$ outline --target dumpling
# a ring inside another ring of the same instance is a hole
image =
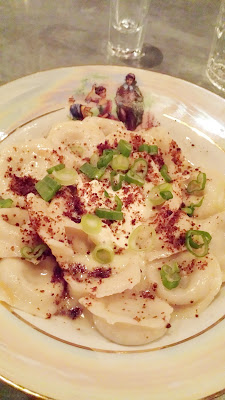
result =
[[[13,208],[8,208],[0,209],[0,258],[11,257],[21,257],[21,249],[25,246],[34,247],[42,242],[34,230],[30,223],[28,213],[27,211],[19,208],[11,207]],[[38,263],[38,260],[34,260],[33,259],[34,263]]]
[[[64,272],[64,278],[69,285],[71,293],[76,296],[82,296],[88,293],[95,293],[98,297],[120,292],[126,289],[135,286],[140,280],[140,263],[138,263],[139,258],[129,253],[119,256],[115,256],[112,262],[103,265],[94,260],[91,253],[97,243],[104,243],[104,233],[96,235],[88,235],[82,231],[81,226],[63,215],[64,209],[59,199],[50,205],[37,196],[31,194],[27,196],[28,210],[31,220],[43,242],[48,245],[60,266]],[[108,238],[107,244],[113,247],[111,242]],[[107,236],[105,233],[105,240]]]
[[[11,258],[0,260],[0,301],[3,301],[12,306],[31,314],[46,318],[48,318],[58,310],[58,303],[62,300],[64,288],[63,282],[60,281],[52,282],[52,278],[56,264],[55,259],[48,257],[37,266],[35,266],[29,262],[21,259]]]
[[[11,198],[14,202],[14,206],[26,207],[25,196],[30,192],[35,193],[35,183],[47,174],[46,170],[50,167],[63,162],[64,160],[63,156],[56,151],[46,139],[42,139],[38,141],[36,139],[29,143],[19,145],[8,148],[5,148],[1,154],[0,161],[0,195],[4,198]]]
[[[221,288],[222,280],[222,276],[220,266],[217,259],[211,255],[207,255],[206,257],[198,258],[186,251],[164,260],[157,260],[149,264],[147,268],[147,278],[150,284],[155,284],[157,288],[156,292],[159,297],[167,302],[172,306],[175,307],[175,311],[180,309],[182,316],[193,316],[204,310],[213,300]],[[168,289],[164,286],[160,275],[160,271],[164,264],[171,265],[174,261],[178,264],[180,272],[180,281],[177,287],[172,289]]]
[[[49,131],[48,138],[53,145],[54,146],[60,146],[62,143],[66,146],[74,146],[78,145],[82,147],[84,151],[83,156],[86,157],[90,157],[98,144],[105,141],[105,135],[99,127],[94,117],[90,118],[87,118],[83,121],[67,121],[56,125]]]
[[[111,295],[116,293],[120,293],[127,289],[131,289],[140,282],[141,276],[141,265],[140,258],[132,254],[132,252],[128,252],[125,254],[119,255],[115,255],[113,261],[107,264],[102,265],[98,263],[90,256],[81,256],[77,255],[76,262],[71,265],[64,264],[63,268],[65,281],[68,283],[70,289],[70,293],[75,296],[81,297],[89,294],[93,294],[98,298]]]
[[[187,179],[190,175],[193,170],[192,166],[185,158],[180,147],[178,145],[171,137],[168,131],[161,127],[154,127],[149,130],[145,131],[140,131],[141,136],[149,145],[156,144],[159,148],[159,153],[157,156],[153,156],[153,160],[156,164],[159,170],[164,163],[167,166],[169,175],[171,176],[171,178],[177,181],[182,181]]]
[[[217,258],[220,264],[222,275],[223,283],[225,280],[225,253],[224,249],[225,239],[225,212],[223,212],[201,221],[199,221],[200,227],[200,229],[210,233],[212,237],[212,239],[210,243],[210,250]]]
[[[156,235],[155,243],[153,249],[145,252],[146,260],[147,263],[158,258],[165,257],[179,252],[185,250],[185,232],[191,229],[197,229],[195,222],[179,209],[175,211],[170,210],[169,206],[165,203],[160,209],[156,215],[151,219],[151,226],[155,229]]]
[[[191,204],[198,204],[203,197],[202,203],[200,207],[196,207],[194,212],[194,216],[201,219],[210,217],[214,214],[216,214],[225,210],[225,179],[224,175],[217,173],[219,172],[210,171],[206,171],[206,182],[204,190],[198,193],[198,192],[189,195],[185,189],[182,196],[184,196],[183,200],[187,208]],[[195,173],[189,181],[197,178],[198,173]]]
[[[123,293],[99,299],[97,299],[90,296],[82,298],[78,301],[92,313],[95,326],[103,336],[112,341],[122,345],[142,345],[157,339],[165,334],[168,327],[170,327],[169,323],[173,308],[164,301],[155,296],[149,297],[147,293],[137,292],[131,290],[127,290]]]

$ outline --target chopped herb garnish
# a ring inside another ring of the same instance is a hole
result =
[[[164,264],[161,269],[160,272],[162,282],[165,287],[170,290],[176,288],[179,284],[181,278],[180,275],[180,270],[178,264],[175,262],[174,262],[170,265]]]
[[[105,172],[105,168],[102,168],[100,169],[94,166],[87,162],[80,167],[80,171],[86,175],[90,179],[95,179],[100,180],[102,176],[103,176]]]
[[[118,149],[123,156],[128,157],[129,157],[132,150],[132,145],[128,142],[122,139],[121,138],[118,144]]]
[[[101,208],[97,208],[95,211],[95,213],[99,218],[111,220],[123,220],[123,213],[120,211],[113,210]]]
[[[208,247],[210,242],[212,238],[210,234],[209,233],[205,231],[195,230],[190,230],[186,232],[185,238],[185,242],[187,250],[197,257],[203,257],[208,254]]]
[[[168,183],[172,182],[172,178],[169,176],[168,172],[168,168],[165,164],[161,167],[160,172],[165,181]]]
[[[38,181],[35,185],[35,187],[37,191],[44,200],[48,202],[49,201],[52,199],[61,187],[61,183],[60,185],[56,180],[52,179],[49,175],[46,175],[42,180]]]
[[[48,174],[52,174],[53,171],[57,171],[61,170],[65,168],[65,164],[61,164],[63,163],[59,164],[58,164],[48,169],[47,170]]]

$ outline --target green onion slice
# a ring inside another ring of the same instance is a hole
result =
[[[104,195],[107,199],[108,198],[110,197],[109,193],[105,190],[104,191]]]
[[[61,170],[65,168],[65,164],[61,164],[63,163],[59,164],[58,164],[48,169],[47,170],[48,174],[52,174],[54,172],[52,171],[57,171]]]
[[[149,145],[145,143],[141,145],[140,145],[138,149],[139,152],[145,152],[143,151],[148,152],[149,152]]]
[[[123,202],[121,200],[116,194],[115,196],[115,201],[117,205],[115,210],[117,211],[121,211],[122,209]]]
[[[28,259],[34,259],[32,258],[38,259],[44,252],[44,251],[48,249],[48,246],[44,244],[40,244],[33,248],[28,246],[25,246],[20,249],[21,255],[23,258]]]
[[[110,176],[110,178],[111,186],[114,191],[119,191],[117,190],[121,189],[123,180],[124,180],[124,175],[119,174],[118,175],[116,171],[111,171]]]
[[[60,184],[53,179],[48,175],[46,175],[42,180],[38,181],[35,185],[35,187],[37,191],[44,200],[48,202],[49,201],[52,199],[61,187],[61,184]]]
[[[172,182],[172,178],[169,176],[168,172],[168,168],[165,164],[161,167],[160,172],[165,181],[168,183]]]
[[[195,230],[190,230],[186,232],[185,238],[185,242],[187,250],[197,257],[203,257],[208,254],[208,247],[210,242],[212,238],[210,234],[209,233],[205,231]]]
[[[48,249],[48,246],[44,244],[39,244],[41,245],[37,245],[33,250],[33,256],[32,258],[38,259],[44,252],[45,251]]]
[[[150,226],[146,225],[141,225],[136,228],[133,231],[130,235],[130,236],[128,240],[128,245],[129,249],[136,251],[143,251],[152,250],[154,246],[155,238],[156,234],[154,229]]]
[[[202,205],[204,197],[202,197],[202,199],[197,203],[196,204],[192,203],[190,205],[180,209],[187,214],[189,216],[193,216],[193,214],[195,210],[196,207],[200,207]]]
[[[118,154],[114,155],[112,160],[111,165],[112,169],[116,171],[121,170],[119,171],[124,171],[128,170],[129,166],[129,159],[121,154],[117,155]]]
[[[77,181],[78,175],[76,170],[67,168],[63,168],[63,169],[56,171],[55,169],[52,174],[56,181],[62,185],[66,186],[73,185],[78,182]]]
[[[87,162],[80,167],[80,171],[86,175],[90,179],[95,179],[100,180],[104,174],[105,172],[105,168],[98,169],[98,168],[94,166]]]
[[[139,175],[132,170],[129,170],[124,177],[124,180],[128,183],[134,184],[139,186],[143,186],[145,182],[145,180]]]
[[[161,279],[163,284],[166,288],[170,290],[176,288],[179,284],[181,278],[180,275],[180,270],[178,264],[175,262],[174,262],[170,265],[164,264],[161,269],[160,272]]]
[[[108,164],[112,161],[113,157],[113,150],[108,149],[110,150],[107,151],[105,150],[104,149],[103,154],[99,159],[97,163],[97,167],[100,168],[107,167]]]
[[[135,161],[131,167],[130,170],[137,174],[143,178],[145,178],[145,177],[147,173],[148,168],[148,164],[146,160],[142,158],[140,158],[136,160]]]
[[[128,157],[129,157],[132,150],[132,145],[128,142],[122,139],[121,138],[118,144],[118,149],[123,156]]]
[[[173,198],[173,194],[169,191],[160,191],[160,195],[164,200],[168,200]]]
[[[95,215],[90,214],[86,214],[82,216],[81,221],[81,225],[84,232],[92,235],[100,233],[102,226],[102,221]]]
[[[141,145],[140,145],[138,149],[139,152],[145,151],[146,152],[150,154],[150,155],[154,155],[158,154],[158,146],[156,145],[149,145],[145,143]]]
[[[184,207],[180,209],[189,216],[193,216],[194,210],[194,206],[193,208],[190,204],[190,206]]]
[[[99,218],[111,220],[123,220],[123,213],[120,211],[107,209],[101,208],[97,208],[95,211],[95,213]]]
[[[156,206],[163,204],[165,201],[170,199],[173,198],[172,189],[172,185],[168,183],[164,183],[157,186],[154,186],[149,193],[148,198],[153,205]]]
[[[33,248],[32,248],[28,246],[25,246],[20,249],[21,255],[23,258],[28,259],[32,259],[33,257]]]
[[[90,164],[93,166],[97,167],[97,164],[99,160],[99,157],[97,153],[93,153],[91,157],[90,158]]]
[[[149,145],[149,150],[148,151],[150,155],[154,155],[158,154],[158,146],[156,145]]]
[[[84,148],[82,146],[78,145],[72,145],[71,147],[70,145],[70,150],[75,154],[81,157],[82,157],[82,156],[84,153]]]
[[[114,255],[113,249],[109,246],[101,244],[98,244],[94,249],[92,253],[93,258],[98,262],[102,264],[107,264],[113,261]]]
[[[199,173],[196,180],[192,180],[191,183],[190,181],[187,187],[187,192],[190,193],[198,192],[202,190],[204,190],[206,183],[206,174],[201,172],[199,172]]]
[[[191,206],[197,208],[195,207],[200,207],[202,205],[204,198],[203,196],[201,200],[200,198],[200,201],[198,203],[194,204],[192,202]]]
[[[13,200],[8,198],[9,199],[4,199],[0,198],[0,208],[11,208],[13,204]]]

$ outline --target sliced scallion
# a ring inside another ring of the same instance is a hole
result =
[[[52,179],[49,175],[46,175],[42,180],[38,181],[35,185],[35,187],[37,191],[44,200],[48,202],[49,201],[52,199],[61,187],[61,183],[60,185],[56,180]]]
[[[100,168],[106,167],[112,160],[113,156],[113,152],[112,150],[108,150],[107,153],[104,149],[103,154],[99,159],[97,163],[97,167]]]
[[[81,225],[84,232],[92,235],[100,233],[102,226],[102,221],[95,215],[90,214],[86,214],[82,216],[81,221]]]
[[[181,278],[180,275],[180,270],[178,264],[175,262],[174,262],[170,265],[164,264],[161,269],[160,272],[161,279],[163,284],[166,288],[170,290],[176,288],[179,284]]]
[[[139,152],[143,152],[144,151],[150,154],[150,155],[154,155],[158,154],[158,146],[156,145],[149,145],[145,143],[141,145],[140,145],[138,149]]]
[[[115,201],[117,205],[115,210],[117,211],[121,211],[122,210],[122,206],[123,204],[120,198],[116,195],[115,196]]]
[[[128,142],[122,139],[121,138],[118,144],[118,149],[121,154],[126,157],[129,157],[132,150],[132,145]]]
[[[102,208],[97,208],[95,211],[95,213],[99,218],[111,220],[123,220],[123,213],[120,211],[113,210]]]
[[[153,249],[155,240],[155,235],[156,235],[155,231],[151,226],[145,225],[140,225],[132,231],[128,240],[128,245],[129,249],[137,251],[145,251]]]
[[[116,171],[124,171],[128,170],[129,166],[129,159],[121,154],[117,155],[118,154],[114,155],[112,160],[111,165],[112,169]]]
[[[144,152],[144,151],[148,153],[149,151],[149,145],[145,143],[141,145],[140,145],[138,149],[139,152]]]
[[[32,259],[33,257],[33,248],[32,248],[28,246],[25,246],[21,248],[20,251],[22,257],[26,259]]]
[[[209,233],[205,231],[195,230],[190,230],[186,232],[185,237],[185,242],[187,250],[197,257],[203,257],[208,254],[208,247],[210,242],[212,238],[210,234]]]
[[[193,216],[194,210],[194,206],[193,208],[190,204],[190,206],[184,207],[180,209],[189,216]]]
[[[142,158],[138,158],[140,159],[135,160],[133,164],[130,169],[131,170],[135,173],[142,177],[143,178],[145,178],[148,169],[148,165],[146,160]]]
[[[20,249],[21,255],[23,258],[28,259],[38,259],[48,248],[48,246],[44,244],[40,244],[33,248],[29,246],[25,246]]]
[[[109,193],[105,190],[104,191],[104,195],[107,199],[108,198],[110,197]]]
[[[168,200],[173,198],[173,193],[172,195],[171,191],[160,191],[160,195],[164,200]]]
[[[81,157],[82,157],[82,156],[84,153],[84,148],[82,146],[78,145],[72,145],[71,147],[70,145],[70,150],[75,154]]]
[[[102,264],[107,264],[113,261],[114,255],[113,249],[109,246],[101,244],[98,244],[94,249],[92,253],[93,258],[98,262]]]
[[[149,193],[148,198],[152,205],[157,206],[163,204],[165,201],[170,199],[173,198],[172,189],[172,185],[168,183],[164,183],[157,186],[154,186]]]
[[[124,180],[124,175],[119,174],[118,175],[116,171],[111,171],[110,176],[110,180],[111,186],[114,191],[119,191],[117,190],[121,189],[123,180]]]
[[[168,183],[172,182],[172,178],[169,176],[168,172],[168,168],[165,164],[161,167],[160,172],[165,181]]]
[[[76,170],[67,168],[64,168],[60,170],[54,170],[52,173],[53,176],[57,182],[64,186],[75,185],[73,184],[77,183],[78,175]]]
[[[196,204],[192,203],[190,205],[180,209],[184,212],[189,216],[193,216],[193,212],[194,213],[196,207],[200,207],[202,204],[204,197],[202,197],[202,199],[197,203]]]
[[[36,245],[38,246],[34,247],[33,252],[33,258],[38,259],[48,248],[48,246],[44,244],[39,244],[41,245]]]
[[[143,186],[145,182],[145,180],[139,175],[133,171],[131,170],[129,170],[124,177],[124,180],[128,183],[134,184],[139,186]]]
[[[0,198],[0,208],[11,208],[13,204],[13,200],[8,198],[9,199],[4,199]]]
[[[196,180],[192,180],[192,181],[188,183],[187,190],[188,193],[192,193],[197,192],[204,190],[206,183],[206,174],[201,172],[199,172],[199,173]]]
[[[47,170],[48,174],[52,174],[54,170],[55,171],[58,171],[65,168],[65,164],[64,164],[60,163],[62,164],[58,164],[48,169]]]
[[[97,167],[97,164],[99,160],[99,157],[97,153],[93,153],[91,157],[90,158],[90,164],[93,166]]]
[[[156,145],[149,145],[149,150],[148,151],[150,155],[154,155],[158,154],[158,146]]]
[[[95,179],[100,180],[104,174],[105,172],[105,168],[98,169],[98,168],[94,166],[87,162],[80,167],[80,171],[83,173],[91,179]]]

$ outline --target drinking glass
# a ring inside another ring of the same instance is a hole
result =
[[[219,13],[212,43],[211,51],[209,57],[207,65],[206,73],[211,83],[219,89],[225,92],[225,0],[222,1]]]
[[[110,0],[110,10],[109,31],[108,50],[110,54],[116,56],[128,59],[128,58],[135,59],[140,57],[143,55],[142,51],[147,18],[150,2],[150,0]]]

